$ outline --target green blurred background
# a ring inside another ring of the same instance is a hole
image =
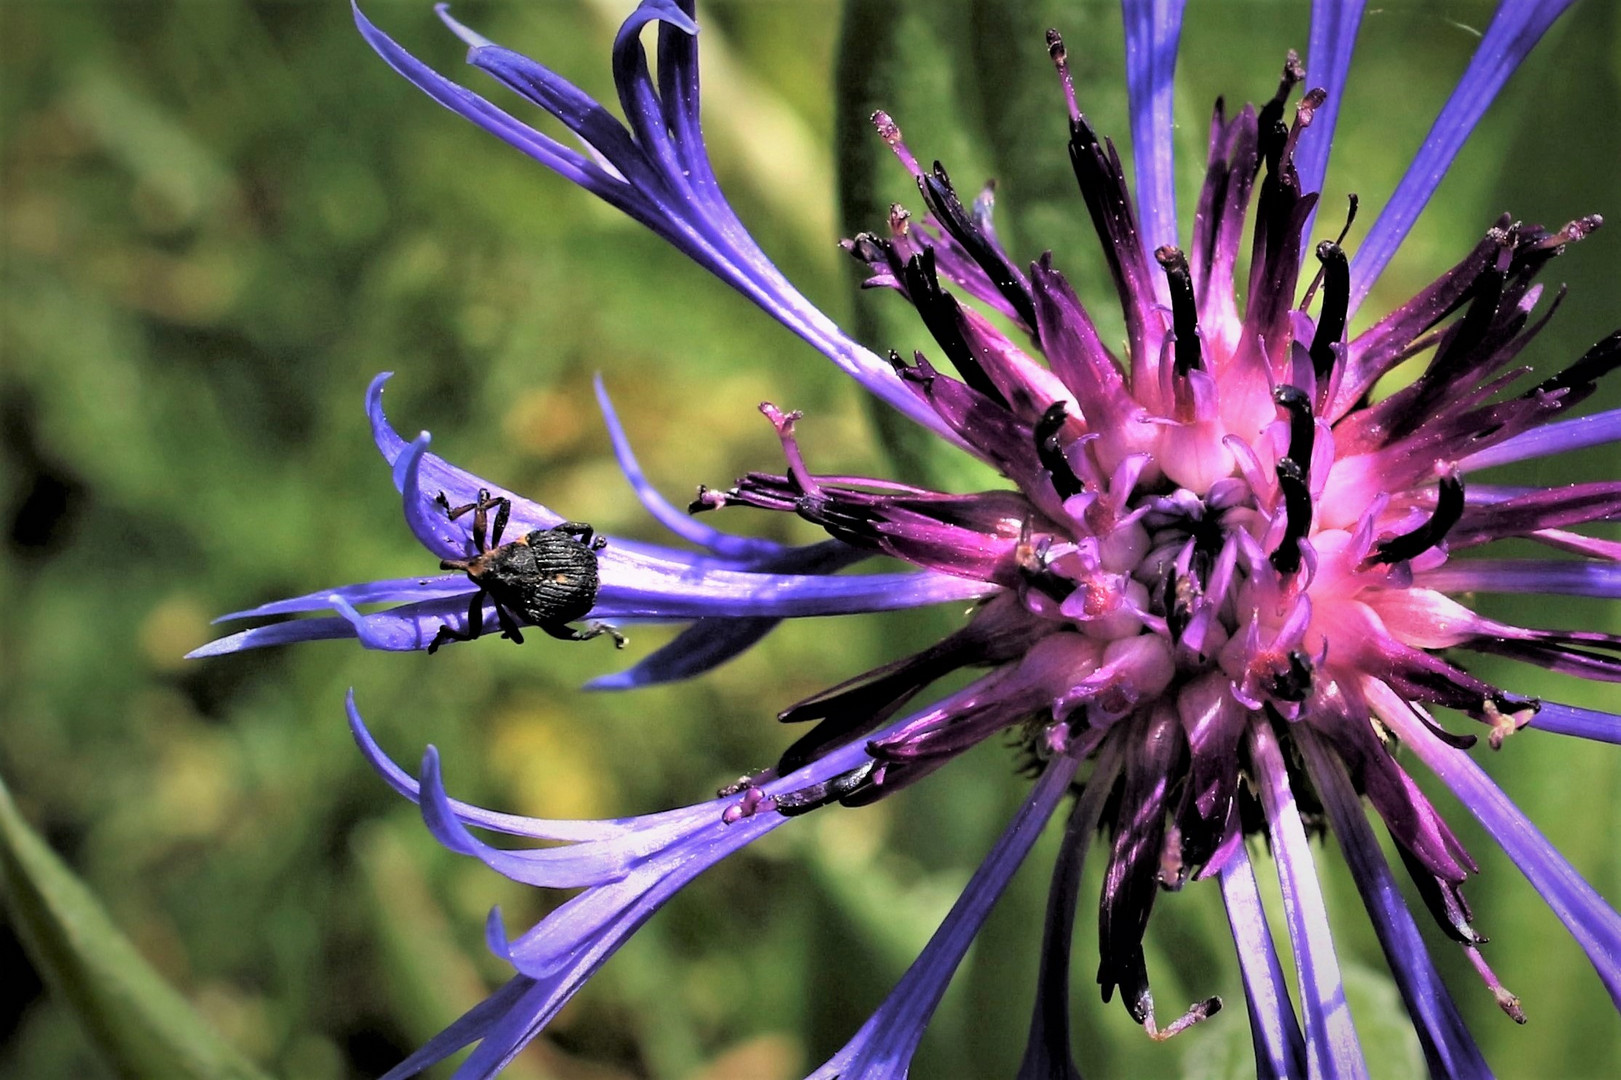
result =
[[[0,312],[0,501],[8,530],[0,643],[0,770],[26,817],[86,880],[144,955],[243,1054],[281,1078],[371,1076],[383,1071],[506,977],[482,946],[483,915],[497,902],[517,930],[558,902],[436,847],[413,811],[364,767],[342,722],[342,694],[351,685],[383,745],[411,768],[429,740],[441,747],[452,794],[499,809],[544,816],[618,816],[684,804],[773,759],[794,735],[771,720],[782,705],[933,639],[958,613],[926,612],[785,627],[742,659],[694,683],[618,696],[580,693],[582,681],[646,654],[672,631],[637,627],[631,649],[488,640],[427,658],[328,643],[187,663],[217,613],[338,583],[427,572],[363,423],[362,392],[373,373],[391,368],[390,416],[456,462],[615,534],[660,539],[617,475],[589,388],[601,371],[651,477],[672,499],[780,459],[759,400],[806,410],[801,436],[819,472],[886,470],[864,401],[815,353],[648,234],[417,94],[363,46],[343,1],[4,0],[0,5],[0,172],[4,265]],[[801,1075],[845,1041],[905,968],[1022,796],[1008,751],[991,745],[878,808],[818,812],[702,878],[635,937],[509,1072],[514,1078],[783,1078]],[[1039,32],[1065,30],[1089,114],[1125,141],[1119,14],[1109,3],[909,1],[882,64],[866,67],[921,156],[945,158],[961,188],[998,174],[1003,229],[1022,258],[1050,246],[1100,311],[1111,299],[1065,161],[1063,117]],[[707,132],[723,183],[767,251],[827,311],[851,318],[850,273],[836,247],[835,2],[707,3],[702,10]],[[1383,312],[1455,259],[1502,209],[1551,224],[1595,210],[1621,222],[1621,38],[1615,5],[1588,0],[1556,27],[1495,107],[1366,309]],[[1449,797],[1437,797],[1483,865],[1470,893],[1495,966],[1532,1018],[1523,1030],[1503,1018],[1456,951],[1432,935],[1444,971],[1501,1076],[1621,1075],[1621,1026],[1590,966],[1528,886]],[[1336,229],[1345,192],[1362,194],[1365,230],[1473,49],[1489,6],[1396,2],[1367,15],[1319,232]],[[1096,935],[1084,916],[1076,945],[1077,1048],[1087,1076],[1244,1076],[1250,1042],[1216,891],[1196,886],[1156,907],[1148,959],[1163,1012],[1218,991],[1234,1007],[1215,1021],[1159,1046],[1090,990]],[[1053,836],[1048,836],[1002,902],[931,1027],[917,1076],[1009,1076],[1023,1046]],[[1485,764],[1600,891],[1621,899],[1621,751],[1528,733]],[[1190,211],[1210,101],[1269,97],[1285,48],[1305,46],[1305,4],[1192,5],[1178,71],[1183,213]],[[0,922],[0,1076],[56,1078],[113,1075]],[[458,15],[609,99],[607,47],[629,1],[462,3]],[[1355,1009],[1379,1074],[1414,1075],[1420,1067],[1371,932],[1331,841],[1322,861]],[[1551,370],[1620,323],[1618,238],[1602,231],[1551,268],[1572,296],[1527,359]],[[460,79],[461,49],[422,3],[371,2],[367,11],[406,45]],[[1490,601],[1503,617],[1621,631],[1615,605]],[[1510,688],[1597,707],[1616,694],[1482,663]],[[1523,468],[1519,483],[1618,476],[1616,455]],[[736,512],[720,523],[805,542],[808,526]],[[889,168],[877,196],[907,199],[905,176]],[[895,326],[893,308],[865,313],[865,327]]]

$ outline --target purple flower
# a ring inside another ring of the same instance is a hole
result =
[[[1345,328],[1499,88],[1569,1],[1503,0],[1458,88],[1354,257],[1311,232],[1362,3],[1315,2],[1305,67],[1291,54],[1270,101],[1213,117],[1204,184],[1187,235],[1174,208],[1171,89],[1182,3],[1124,0],[1136,196],[1113,147],[1080,112],[1058,34],[1047,41],[1070,118],[1069,160],[1112,272],[1127,329],[1124,356],[1110,349],[1050,255],[1022,267],[999,244],[986,198],[963,202],[941,165],[923,168],[886,114],[874,124],[917,183],[924,210],[847,242],[879,286],[916,307],[946,363],[869,353],[809,304],[764,257],[720,195],[701,140],[692,0],[645,0],[617,35],[612,62],[625,124],[553,72],[443,16],[479,67],[563,122],[585,147],[567,147],[426,68],[356,11],[362,35],[395,69],[436,100],[634,217],[750,298],[888,404],[1000,471],[1010,488],[964,494],[813,472],[795,437],[795,415],[764,405],[787,464],[699,494],[693,512],[744,506],[794,513],[827,529],[832,541],[800,550],[724,535],[680,513],[648,488],[603,397],[620,462],[646,507],[701,555],[608,538],[592,619],[691,621],[673,643],[603,686],[622,687],[693,675],[745,649],[782,618],[978,600],[965,625],[939,643],[785,709],[782,719],[813,724],[776,765],[706,803],[646,817],[596,822],[535,822],[449,800],[431,748],[415,780],[374,745],[351,699],[350,722],[369,761],[422,812],[439,841],[522,883],[583,891],[514,941],[492,915],[489,942],[517,971],[509,983],[389,1074],[402,1077],[476,1042],[458,1077],[498,1072],[662,902],[704,869],[790,819],[833,802],[862,806],[911,784],[987,738],[1014,732],[1039,775],[1024,805],[893,995],[814,1077],[901,1077],[947,983],[990,908],[1060,802],[1077,787],[1054,874],[1023,1079],[1076,1077],[1068,1035],[1069,956],[1082,864],[1095,834],[1104,835],[1097,983],[1155,1037],[1166,1037],[1216,1012],[1216,998],[1160,1023],[1141,946],[1157,894],[1214,877],[1232,923],[1261,1076],[1357,1076],[1363,1073],[1305,824],[1326,820],[1345,852],[1434,1075],[1479,1076],[1488,1070],[1434,967],[1365,812],[1381,821],[1426,907],[1512,1017],[1520,1006],[1487,965],[1463,888],[1477,865],[1395,756],[1402,745],[1460,798],[1563,921],[1621,1005],[1621,920],[1485,776],[1469,751],[1477,737],[1442,727],[1436,706],[1476,721],[1494,749],[1523,726],[1621,742],[1621,717],[1522,696],[1468,672],[1467,654],[1498,654],[1587,679],[1621,683],[1621,638],[1599,632],[1510,626],[1475,613],[1452,596],[1486,591],[1621,598],[1621,545],[1572,530],[1621,517],[1621,481],[1522,490],[1475,482],[1481,469],[1621,440],[1621,412],[1569,415],[1621,361],[1621,332],[1527,389],[1515,361],[1539,331],[1542,266],[1601,223],[1593,216],[1550,230],[1503,218],[1433,285],[1354,338]],[[199,653],[343,635],[383,649],[420,649],[502,614],[466,574],[341,587],[240,614],[337,613],[240,632]],[[439,558],[461,563],[486,546],[458,504],[505,499],[522,534],[558,525],[559,515],[455,468],[395,434],[381,415],[379,377],[367,405],[415,534]],[[1245,836],[1268,841],[1279,878],[1298,991],[1291,995],[1261,904]],[[1564,557],[1481,558],[1465,551],[1498,540],[1530,541]],[[1400,361],[1429,357],[1417,381],[1375,402],[1370,391]],[[914,564],[912,573],[841,576],[837,571],[873,553]],[[911,700],[941,677],[970,667],[982,675],[921,709]],[[556,843],[533,851],[489,846],[468,827]],[[657,23],[656,82],[639,35]],[[1248,280],[1234,277],[1250,220]]]

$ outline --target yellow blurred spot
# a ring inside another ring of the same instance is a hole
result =
[[[175,671],[188,663],[184,658],[185,654],[206,642],[211,636],[208,615],[195,599],[186,593],[166,597],[150,610],[137,629],[137,639],[142,654],[155,669],[162,671]]]
[[[596,410],[571,394],[548,389],[535,389],[520,395],[503,417],[503,428],[509,440],[530,453],[542,456],[551,455],[577,441],[583,433],[585,419],[596,419]]]
[[[736,1007],[736,988],[744,984],[747,976],[737,959],[724,953],[711,953],[686,964],[683,974],[680,998],[697,1024],[717,1025],[723,1023]]]
[[[883,844],[887,835],[889,822],[888,807],[880,805],[864,808],[861,814],[832,814],[818,815],[817,843],[826,851],[838,852],[840,860],[851,866],[858,866],[872,861]]]
[[[193,1003],[204,1018],[232,1044],[250,1058],[265,1060],[276,1049],[272,1035],[272,1025],[268,1023],[265,1000],[261,996],[244,993],[237,985],[216,981],[203,985],[194,996]]]
[[[230,307],[238,297],[244,277],[244,266],[236,254],[223,248],[201,249],[179,260],[148,260],[148,265],[161,272],[154,282],[155,287],[147,300],[153,310],[181,321],[210,322]]]
[[[224,741],[209,732],[194,732],[189,738],[172,742],[167,748],[154,779],[151,808],[164,834],[173,837],[205,837],[220,831],[235,800],[233,780],[236,771]]]
[[[708,1064],[692,1074],[690,1080],[773,1080],[800,1076],[800,1063],[803,1053],[798,1041],[786,1033],[773,1032],[751,1038],[727,1050]]]
[[[571,516],[596,523],[601,528],[612,528],[613,515],[622,513],[623,499],[628,489],[619,468],[611,458],[583,462],[567,471],[565,475],[547,477],[546,495],[556,500],[551,505],[567,508]]]
[[[512,793],[513,809],[520,814],[544,818],[594,818],[607,816],[610,793],[601,786],[607,767],[595,756],[594,741],[572,720],[543,705],[501,713],[492,727],[488,762],[491,773],[505,781]]]

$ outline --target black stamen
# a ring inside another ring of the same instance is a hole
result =
[[[841,240],[841,245],[851,256],[870,267],[876,268],[881,266],[888,269],[893,275],[900,278],[903,268],[897,252],[892,242],[871,232],[861,232],[851,239]]]
[[[1332,372],[1335,360],[1333,346],[1339,344],[1344,334],[1348,311],[1350,287],[1348,259],[1338,242],[1324,241],[1316,247],[1316,256],[1322,265],[1324,285],[1324,298],[1310,352],[1313,367],[1320,385],[1325,385]]]
[[[1202,368],[1197,313],[1187,258],[1177,247],[1167,245],[1156,250],[1155,257],[1166,273],[1171,297],[1173,317],[1173,331],[1176,335],[1174,369],[1177,376],[1186,376],[1190,371]]]
[[[1274,402],[1290,414],[1290,439],[1287,457],[1299,465],[1303,475],[1308,475],[1314,447],[1315,427],[1312,405],[1304,391],[1292,385],[1286,384],[1276,388],[1273,393]]]
[[[1448,362],[1454,357],[1468,357],[1485,338],[1497,319],[1508,277],[1508,267],[1493,266],[1484,271],[1477,279],[1472,288],[1474,295],[1457,327],[1454,336],[1443,344],[1444,353],[1438,353],[1431,363],[1431,368],[1444,371]]]
[[[1288,127],[1283,118],[1286,105],[1293,88],[1304,79],[1304,72],[1296,52],[1289,50],[1277,92],[1262,108],[1257,119],[1259,157],[1264,160],[1270,173],[1276,173],[1288,136]]]
[[[1359,196],[1355,193],[1349,193],[1348,198],[1348,210],[1345,222],[1340,232],[1334,242],[1337,245],[1342,245],[1357,215],[1359,207]]]
[[[1128,332],[1141,321],[1133,314],[1139,290],[1147,287],[1147,282],[1138,280],[1141,261],[1136,254],[1140,240],[1118,156],[1111,141],[1101,140],[1085,115],[1075,112],[1071,116],[1068,149],[1073,172],[1095,230],[1101,241],[1109,270],[1128,312]]]
[[[1443,880],[1416,858],[1402,842],[1397,839],[1395,847],[1418,893],[1440,929],[1450,937],[1464,945],[1479,945],[1490,940],[1475,930],[1471,924],[1473,914],[1459,886]]]
[[[1359,205],[1359,196],[1352,192],[1348,197],[1348,206],[1346,219],[1339,234],[1332,243],[1341,248],[1357,215]],[[1309,308],[1324,280],[1325,267],[1320,265],[1318,270],[1300,303],[1299,310],[1304,311]]]
[[[1053,487],[1060,499],[1066,499],[1083,491],[1083,485],[1070,466],[1058,441],[1058,435],[1066,421],[1066,405],[1060,401],[1050,406],[1034,427],[1034,435],[1038,457],[1041,463],[1050,473]]]
[[[960,201],[941,163],[936,160],[931,173],[919,177],[918,185],[926,204],[945,230],[976,262],[1012,307],[1026,327],[1034,334],[1037,325],[1033,298],[1011,264],[991,242]]]
[[[1572,389],[1584,394],[1592,391],[1597,381],[1621,365],[1621,331],[1616,331],[1596,344],[1572,365],[1558,374],[1544,381],[1527,393],[1528,397],[1539,393],[1552,394]]]
[[[937,275],[934,248],[925,246],[922,252],[908,259],[903,270],[903,279],[908,295],[929,331],[968,386],[1005,406],[1006,400],[974,357],[961,331],[959,323],[960,311],[956,299],[942,289]]]
[[[1435,510],[1425,524],[1410,532],[1378,543],[1375,552],[1368,560],[1372,563],[1393,564],[1410,559],[1439,544],[1461,517],[1464,509],[1464,486],[1460,476],[1450,475],[1441,478]]]
[[[1286,518],[1286,531],[1280,545],[1270,556],[1270,563],[1279,574],[1289,575],[1298,571],[1301,563],[1299,544],[1308,533],[1312,519],[1312,507],[1310,493],[1301,468],[1293,459],[1286,457],[1276,464],[1276,474],[1284,499]]]

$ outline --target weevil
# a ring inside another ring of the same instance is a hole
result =
[[[501,543],[511,510],[510,500],[480,489],[477,501],[453,508],[442,491],[435,500],[453,522],[471,511],[473,515],[472,535],[476,552],[472,558],[441,560],[441,569],[462,571],[478,588],[471,598],[466,632],[442,625],[427,651],[431,654],[447,641],[471,641],[483,633],[484,600],[490,598],[504,637],[523,643],[518,619],[528,620],[553,638],[580,642],[608,633],[622,649],[627,641],[618,631],[603,623],[592,623],[580,630],[566,624],[585,615],[594,606],[599,586],[598,553],[607,543],[589,524],[567,521],[547,529],[533,530],[517,540]]]

